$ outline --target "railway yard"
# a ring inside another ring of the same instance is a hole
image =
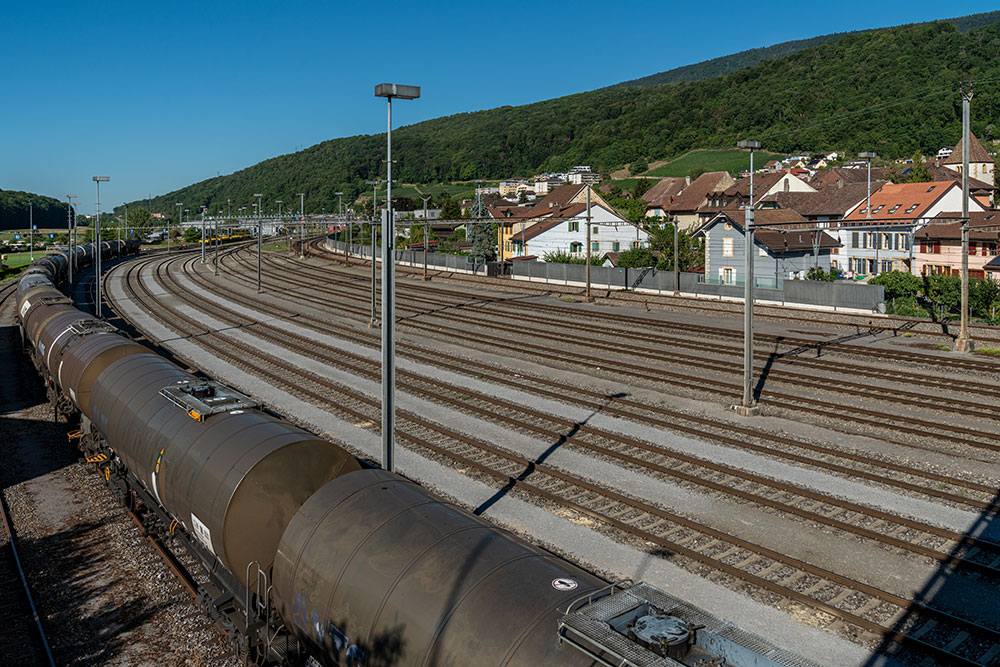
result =
[[[1000,664],[1000,618],[996,603],[1000,577],[1000,358],[946,351],[954,333],[946,325],[883,317],[774,308],[759,309],[754,374],[762,415],[744,419],[731,410],[743,392],[741,305],[630,293],[598,294],[596,303],[584,303],[578,288],[436,273],[425,283],[417,269],[397,268],[397,470],[470,510],[610,581],[643,580],[818,664]],[[371,264],[327,251],[322,237],[307,243],[307,257],[277,251],[264,254],[259,293],[255,247],[224,248],[217,263],[196,253],[150,254],[115,264],[104,281],[110,323],[186,366],[253,396],[273,412],[372,462],[380,458],[380,329],[372,324]],[[74,452],[28,362],[19,357],[11,289],[5,288],[2,305],[4,358],[9,368],[1,435],[10,446],[1,475],[19,551],[56,664],[229,664],[223,641],[139,526]],[[980,347],[1000,346],[1000,330],[973,326]],[[4,617],[32,619],[27,599],[4,609]],[[44,664],[44,648],[25,647],[24,664]],[[167,555],[185,565],[185,555],[168,540]],[[3,580],[18,577],[14,560]]]

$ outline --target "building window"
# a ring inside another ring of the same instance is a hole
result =
[[[568,232],[579,232],[579,221],[573,220],[568,221]]]
[[[599,232],[599,227],[595,225],[595,226],[592,227],[592,235],[596,236]]]
[[[890,250],[893,249],[892,236],[890,233],[882,233],[882,248]]]
[[[851,232],[851,240],[852,238],[851,244],[853,248],[860,248],[859,241],[860,241],[859,236],[860,236],[859,232]]]
[[[968,254],[973,256],[976,255],[977,247],[977,243],[973,241],[969,242],[968,250]]]
[[[906,209],[905,213],[908,214],[913,212],[918,206],[918,204],[914,204],[912,205]]]
[[[723,257],[734,257],[733,244],[733,237],[724,237],[723,240],[723,252],[722,250]]]
[[[620,250],[620,242],[615,240],[612,244],[612,250],[616,252]]]
[[[731,267],[724,267],[723,270],[723,276],[722,274],[723,283],[729,285],[734,284],[734,269]]]
[[[582,252],[583,248],[583,244],[579,242],[571,243],[570,249],[572,253],[578,253]]]
[[[591,251],[594,252],[599,252],[599,242],[592,242],[591,245]]]
[[[640,248],[641,244],[640,240],[636,240],[631,242],[631,245],[632,249],[636,249]]]

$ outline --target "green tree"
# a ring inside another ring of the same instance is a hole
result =
[[[201,239],[201,229],[194,227],[188,227],[183,234],[183,238],[185,242],[192,243],[196,242]]]
[[[641,178],[637,180],[632,192],[634,198],[640,198],[653,186],[653,179]]]
[[[886,299],[892,299],[912,297],[916,297],[922,286],[922,281],[917,277],[907,272],[897,271],[889,271],[877,275],[869,279],[868,283],[874,285],[879,285],[883,286]]]
[[[961,300],[961,280],[957,277],[942,273],[924,276],[922,283],[922,291],[926,299],[932,303],[937,311],[943,316],[952,313],[958,313]]]
[[[667,223],[662,225],[654,224],[647,229],[651,234],[649,248],[660,253],[660,258],[656,268],[660,270],[673,270],[674,242],[674,232],[673,223]],[[678,263],[680,271],[687,271],[693,268],[704,265],[704,249],[699,240],[692,237],[688,231],[682,229],[678,234]]]
[[[640,247],[627,250],[619,254],[616,265],[620,267],[634,268],[649,267],[654,267],[657,263],[657,259],[649,248],[645,247]]]
[[[451,197],[447,197],[441,204],[441,209],[440,218],[449,220],[456,219],[460,219],[462,216],[462,211],[460,203],[455,199]]]
[[[629,170],[633,176],[641,174],[649,170],[649,164],[644,160],[641,159],[632,163]]]
[[[468,239],[472,244],[470,251],[470,255],[477,258],[481,258],[488,261],[493,259],[496,254],[496,249],[497,231],[494,223],[491,222],[485,223],[478,222],[468,223]]]

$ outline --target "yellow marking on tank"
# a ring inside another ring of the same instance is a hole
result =
[[[193,409],[188,411],[188,415],[193,419],[199,422],[203,420],[202,415]]]

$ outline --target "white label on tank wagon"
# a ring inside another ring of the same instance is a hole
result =
[[[25,314],[29,309],[31,307],[31,303],[30,302],[26,300],[22,305],[20,309],[20,315],[21,319],[23,319]]]
[[[561,591],[570,591],[576,589],[578,585],[576,580],[568,578],[558,578],[553,580],[551,584],[554,589]]]
[[[199,541],[215,556],[215,553],[212,544],[211,534],[209,529],[197,516],[192,513],[191,515],[193,532]]]

